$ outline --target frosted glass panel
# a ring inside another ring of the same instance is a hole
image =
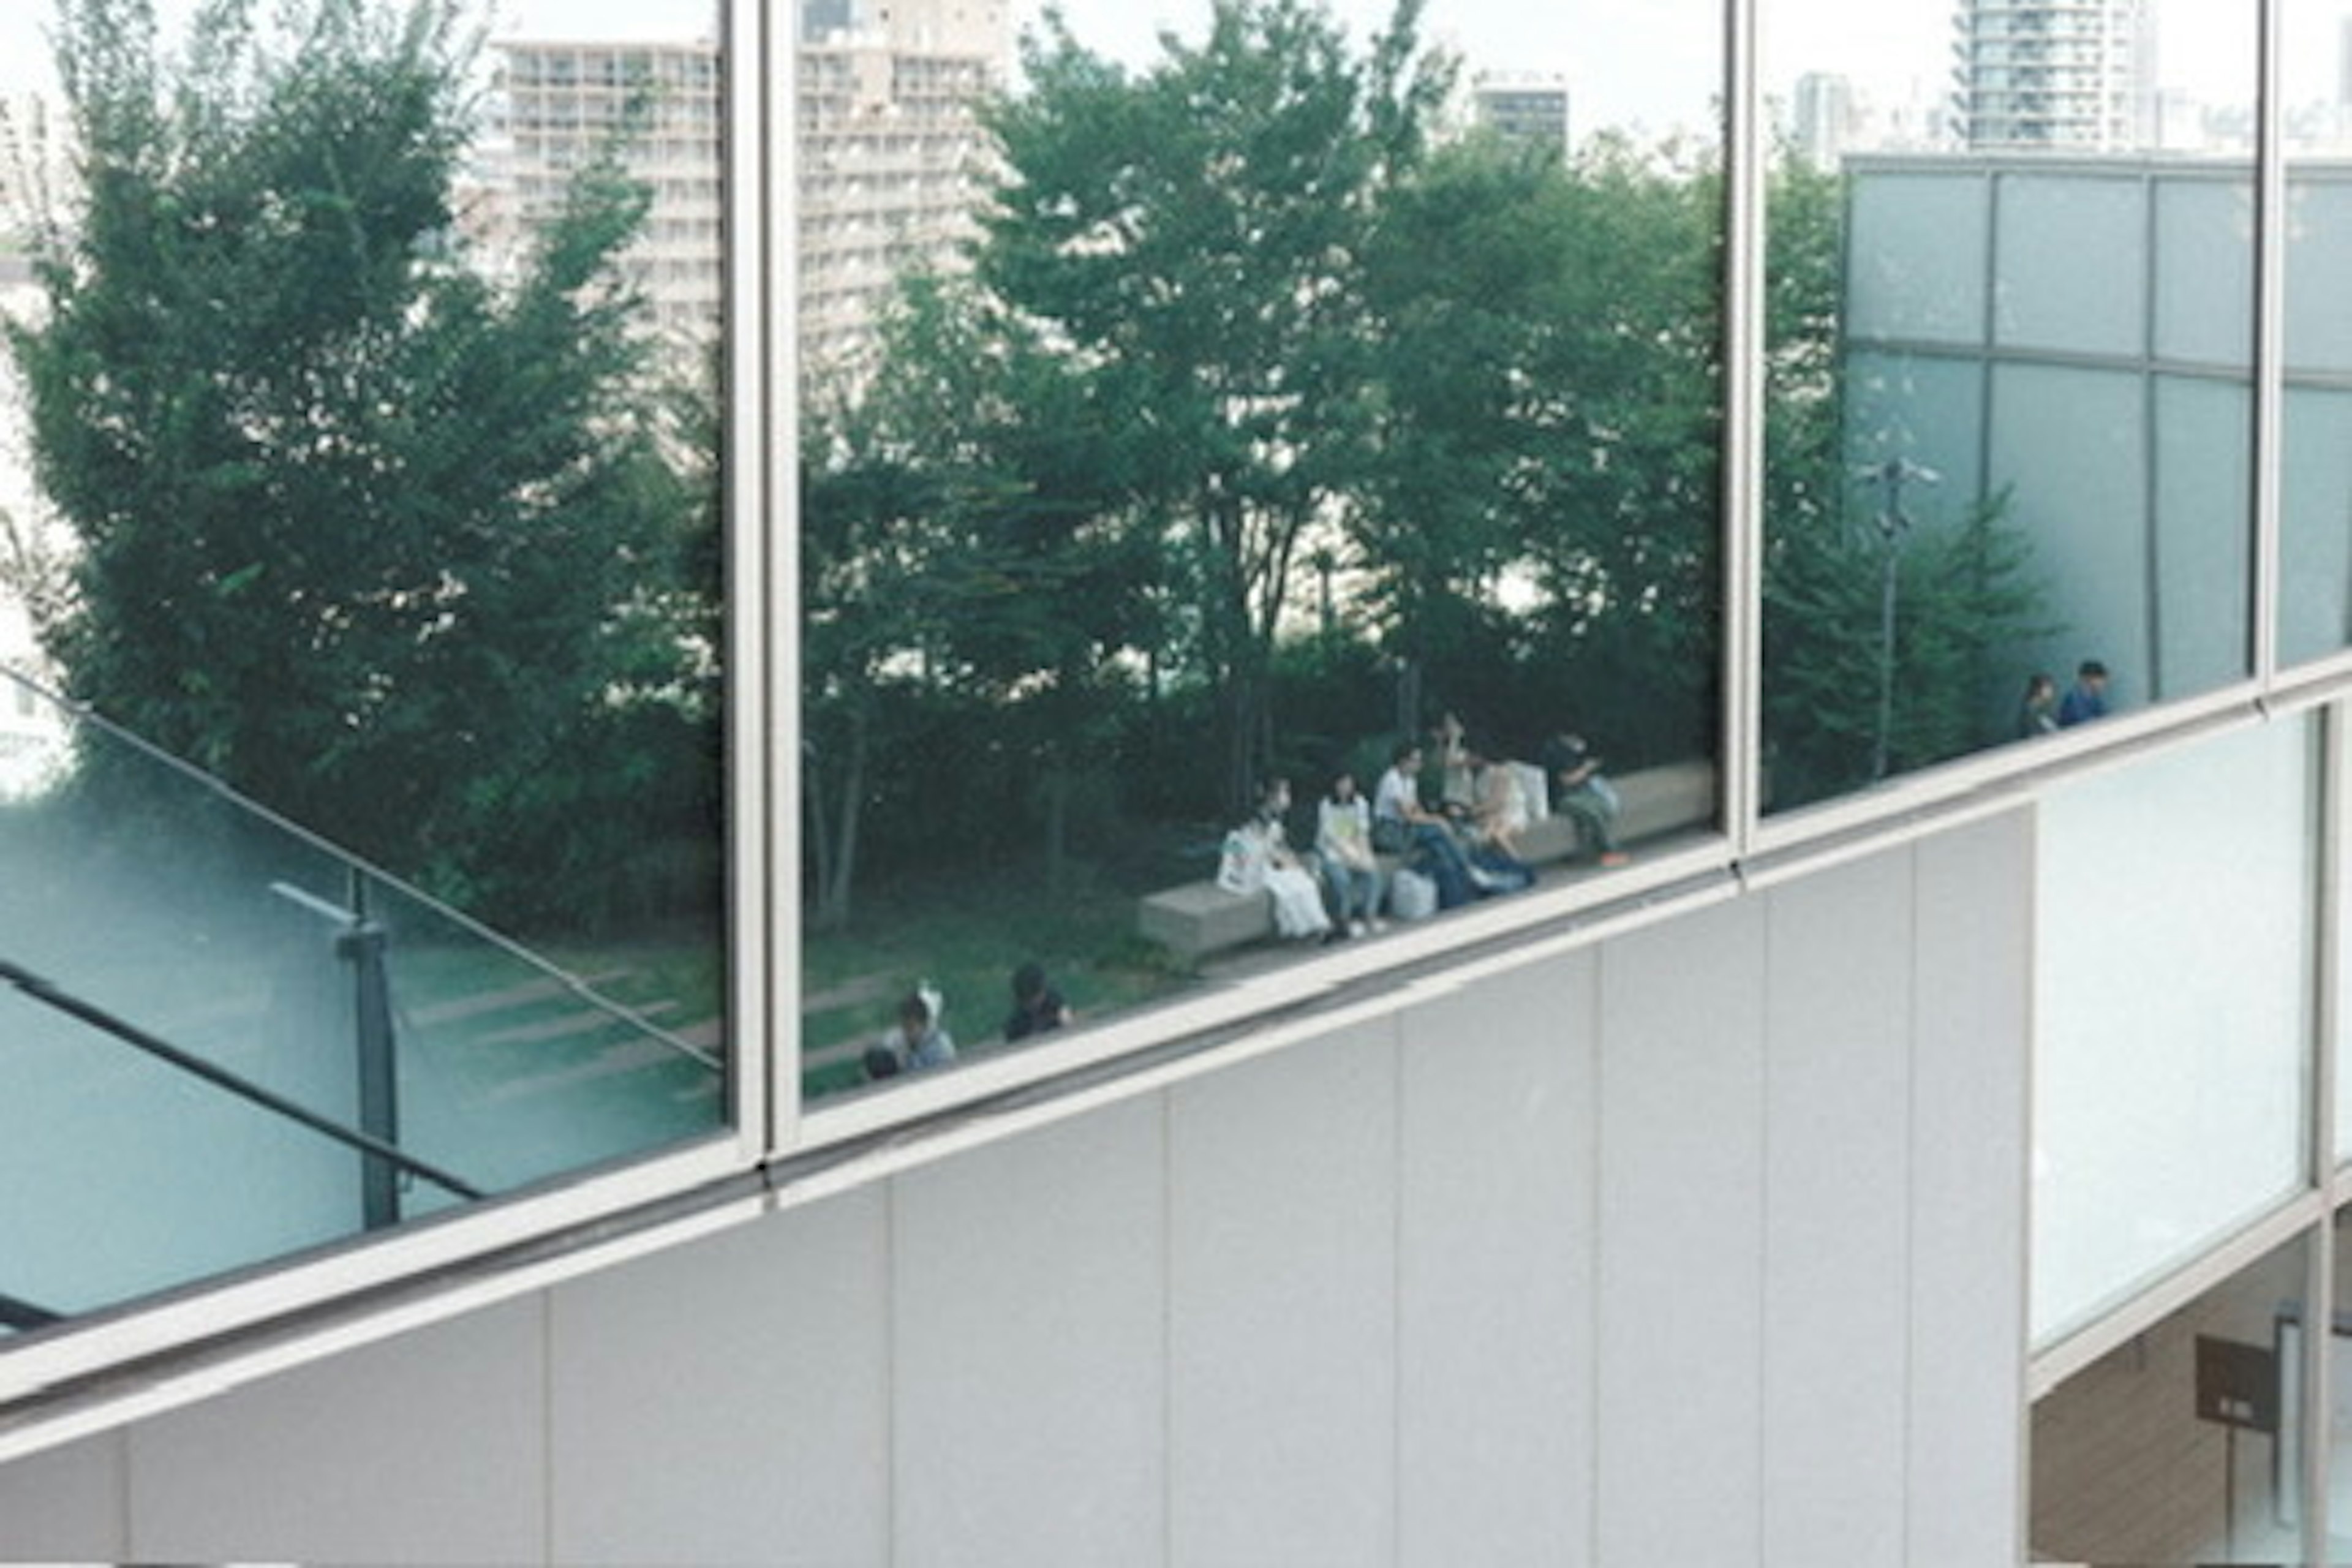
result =
[[[1983,434],[1985,371],[1979,360],[1857,352],[1848,364],[1845,436],[1849,461],[1856,471],[1899,458],[1930,470],[1936,479],[1912,509],[1930,518],[1957,518],[1976,497]]]
[[[2352,393],[2291,387],[2285,398],[2282,480],[2280,652],[2282,659],[2292,664],[2339,652],[2352,637]]]
[[[1852,194],[1847,329],[1857,337],[1979,344],[1984,332],[1987,185],[1981,176],[1882,174],[1853,184]]]
[[[2352,289],[2345,287],[2347,258],[2352,257],[2352,182],[2299,168],[2293,172],[2289,182],[2285,312],[2286,359],[2289,371],[2352,374]]]
[[[2036,1343],[2047,1342],[2294,1191],[2302,1178],[2313,931],[2313,742],[2306,724],[2284,722],[2235,733],[2052,791],[2040,808],[2037,926],[2032,1326]]]
[[[2250,392],[2239,383],[2167,377],[2156,380],[2156,504],[2158,598],[2154,688],[2172,699],[2241,680],[2249,673],[2252,520]]]
[[[2252,335],[2254,192],[2251,181],[2167,179],[2156,185],[2158,255],[2155,349],[2158,358],[2242,366],[2250,364]]]
[[[2147,246],[2145,184],[2137,181],[2038,176],[2003,179],[1999,185],[2000,236],[1994,281],[1997,342],[2002,346],[2129,355],[2145,350]]]
[[[2032,540],[2046,598],[2044,623],[2053,627],[2032,651],[2032,665],[2063,676],[2085,658],[2097,658],[2111,668],[2110,701],[2120,708],[2147,700],[2152,627],[2147,588],[2150,551],[2144,380],[2123,371],[2003,365],[1995,368],[1988,488],[2011,488],[2012,521]]]

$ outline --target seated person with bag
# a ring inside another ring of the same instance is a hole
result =
[[[1440,908],[1453,909],[1473,899],[1476,885],[1470,864],[1443,816],[1424,809],[1419,800],[1417,781],[1423,761],[1420,745],[1407,740],[1398,742],[1391,752],[1391,765],[1381,776],[1373,803],[1373,845],[1377,851],[1408,857],[1409,867],[1428,876],[1436,883]]]

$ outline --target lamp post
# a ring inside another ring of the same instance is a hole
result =
[[[1885,778],[1889,768],[1895,692],[1895,649],[1900,549],[1911,521],[1902,510],[1902,490],[1906,482],[1939,483],[1939,472],[1895,457],[1860,470],[1864,480],[1884,486],[1884,504],[1874,519],[1883,544],[1878,712],[1871,777],[1874,782]]]

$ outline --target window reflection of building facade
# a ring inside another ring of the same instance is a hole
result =
[[[855,364],[901,278],[915,266],[950,264],[956,243],[972,234],[982,142],[976,117],[980,100],[1002,83],[1011,51],[1011,22],[1002,0],[898,0],[890,5],[810,5],[797,52],[800,155],[800,345],[808,369]]]
[[[1956,17],[1956,115],[1969,146],[2113,150],[2148,145],[2152,128],[2155,48],[2148,0],[1962,0]]]
[[[643,182],[651,199],[642,233],[628,253],[625,270],[653,306],[655,330],[683,350],[711,342],[721,316],[721,205],[719,53],[711,43],[584,43],[515,41],[499,43],[504,144],[489,160],[496,227],[508,241],[541,227],[551,218],[576,173],[610,151],[632,177]]]
[[[1476,122],[1510,141],[1565,156],[1570,149],[1570,98],[1567,82],[1558,77],[1481,75],[1472,86]]]

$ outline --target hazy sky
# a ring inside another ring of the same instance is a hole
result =
[[[1425,26],[1431,37],[1451,44],[1475,69],[1530,71],[1566,77],[1579,127],[1640,124],[1654,130],[1706,117],[1708,86],[1719,77],[1720,39],[1716,0],[1430,0]],[[1801,71],[1844,73],[1867,91],[1892,99],[1947,86],[1955,0],[1764,0],[1763,48],[1767,90],[1782,92]],[[2161,78],[2218,101],[2242,98],[2251,79],[2252,5],[2242,0],[2156,0]],[[482,0],[495,36],[690,37],[713,32],[717,5],[671,0]],[[1131,62],[1150,58],[1161,26],[1193,34],[1207,13],[1209,0],[1065,0],[1064,7],[1081,40]],[[2352,0],[2295,0],[2289,8],[2290,100],[2330,93],[2336,19],[2352,11]],[[0,0],[0,87],[20,87],[37,79],[45,63],[49,0]],[[1385,20],[1391,0],[1330,0],[1334,12],[1360,37]],[[1021,21],[1034,20],[1045,0],[1013,0]],[[158,0],[167,19],[184,16],[193,0]],[[793,0],[769,0],[782,12]]]

